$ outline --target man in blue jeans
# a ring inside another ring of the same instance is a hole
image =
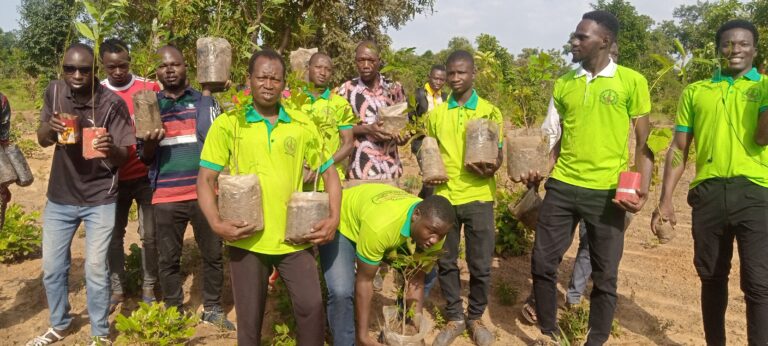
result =
[[[107,263],[107,252],[114,226],[117,185],[117,168],[127,160],[128,147],[136,143],[127,107],[121,98],[95,82],[94,55],[92,48],[76,42],[68,48],[63,59],[63,80],[52,81],[46,89],[37,135],[39,144],[45,148],[58,143],[54,151],[47,196],[48,200],[43,215],[43,280],[50,311],[50,329],[26,343],[33,346],[47,345],[62,340],[66,335],[72,321],[68,296],[68,281],[71,258],[70,248],[74,234],[81,222],[85,224],[86,249],[85,254],[85,274],[88,312],[91,322],[91,333],[94,344],[109,343],[108,336],[109,332],[108,315],[110,291]],[[56,137],[71,130],[60,120],[63,113],[79,116],[76,121],[83,130],[95,126],[106,128],[108,134],[102,135],[87,143],[76,133],[77,142],[73,144],[60,144]],[[82,155],[87,145],[103,153],[107,157],[87,160]]]
[[[444,238],[455,222],[455,213],[449,201],[442,196],[431,196],[423,200],[400,189],[386,184],[368,183],[346,189],[342,197],[340,225],[333,241],[323,246],[320,257],[328,290],[328,319],[333,335],[333,345],[339,346],[360,345],[378,345],[368,333],[374,276],[381,262],[388,253],[408,243],[413,243],[405,250],[417,256],[421,253],[434,253],[442,248]],[[425,268],[407,284],[406,302],[410,308],[415,303],[415,313],[420,314],[429,281],[424,274],[432,272],[431,268]]]

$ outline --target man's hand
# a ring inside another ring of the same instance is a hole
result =
[[[54,111],[54,115],[50,118],[48,122],[48,127],[49,125],[50,129],[56,133],[60,133],[64,132],[66,128],[64,123],[59,119],[59,113]]]
[[[97,137],[92,144],[94,149],[107,154],[114,148],[115,148],[112,136],[108,133],[106,133]]]
[[[435,180],[423,181],[424,184],[431,186],[436,186],[444,184],[448,182],[448,179],[443,179],[441,180]]]
[[[155,129],[151,131],[146,131],[144,135],[141,137],[145,144],[155,145],[161,141],[164,137],[165,133],[165,129]]]
[[[620,200],[612,199],[612,202],[621,208],[626,211],[634,214],[640,211],[643,207],[647,200],[647,192],[637,191],[637,196],[638,196],[637,200],[626,200],[628,199]]]
[[[546,177],[539,172],[531,170],[526,174],[524,174],[518,177],[511,177],[512,181],[522,183],[527,186],[538,186]]]
[[[255,225],[251,225],[244,221],[228,221],[222,220],[210,226],[214,232],[225,241],[231,242],[247,238],[255,233]]]
[[[314,244],[319,245],[325,244],[333,240],[335,236],[336,230],[339,224],[339,220],[330,217],[317,222],[312,228],[312,232],[305,238],[309,241]]]
[[[202,92],[204,96],[208,96],[212,93],[220,92],[228,90],[231,86],[231,80],[228,80],[224,83],[201,83]]]
[[[312,183],[314,182],[317,175],[317,172],[313,170],[306,164],[304,164],[303,171],[303,183],[306,184]]]
[[[367,134],[373,138],[376,141],[380,142],[389,141],[393,139],[392,135],[387,132],[383,130],[383,122],[379,121],[378,123],[368,124],[369,125],[364,125],[367,129]]]
[[[657,208],[653,211],[651,219],[651,231],[656,236],[657,232],[656,226],[663,222],[669,222],[672,226],[676,226],[676,217],[674,207],[671,203],[667,203],[661,202]]]
[[[397,145],[400,146],[407,144],[410,139],[411,139],[412,135],[409,131],[407,131],[403,134],[398,134],[398,135],[394,137],[394,139]]]
[[[471,163],[465,164],[465,168],[474,174],[484,177],[488,178],[493,177],[495,173],[500,167],[500,162],[490,163],[473,164]]]
[[[363,346],[384,346],[384,345],[380,343],[373,338],[369,335],[365,335],[363,336],[359,336],[357,339],[357,344]]]

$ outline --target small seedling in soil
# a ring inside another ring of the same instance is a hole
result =
[[[497,298],[502,305],[507,306],[511,306],[515,304],[517,300],[519,291],[505,280],[499,280],[496,284],[495,291]]]

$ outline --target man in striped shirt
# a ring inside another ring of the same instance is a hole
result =
[[[220,304],[223,278],[222,240],[214,234],[200,209],[197,201],[196,182],[202,145],[213,120],[220,112],[219,107],[207,86],[203,85],[202,93],[188,86],[186,75],[186,66],[182,53],[174,46],[164,46],[157,51],[161,61],[156,71],[157,76],[164,89],[157,94],[163,127],[143,136],[140,154],[143,161],[150,166],[149,178],[154,190],[152,201],[155,215],[156,234],[159,259],[159,273],[165,305],[181,308],[184,299],[182,286],[183,282],[180,265],[185,230],[188,223],[192,224],[195,237],[203,262],[203,311],[202,320],[233,331],[235,326],[228,320]]]

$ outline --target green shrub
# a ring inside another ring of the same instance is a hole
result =
[[[195,326],[198,320],[197,316],[193,314],[185,314],[180,312],[174,307],[167,308],[161,303],[154,302],[150,305],[139,301],[139,309],[133,311],[129,318],[119,313],[115,318],[116,328],[120,333],[116,341],[120,345],[182,345],[195,334]]]
[[[132,243],[129,248],[129,254],[125,258],[124,267],[125,265],[125,281],[123,289],[126,294],[132,295],[136,294],[140,291],[142,283],[142,250],[136,243]]]
[[[297,342],[290,334],[290,329],[287,325],[283,324],[277,324],[273,326],[274,332],[275,333],[271,343],[272,346],[296,346]]]
[[[512,285],[508,282],[504,280],[499,280],[495,286],[495,294],[501,305],[507,306],[511,306],[515,304],[519,295],[519,291]]]
[[[509,210],[508,206],[513,205],[521,198],[524,191],[509,192],[505,189],[498,189],[496,194],[495,215],[495,224],[498,231],[495,250],[498,255],[520,256],[529,252],[532,246],[534,237],[533,230],[529,230],[521,223],[517,221]]]
[[[30,213],[25,213],[21,206],[16,204],[10,204],[7,209],[5,217],[5,223],[0,233],[0,261],[5,263],[20,260],[38,254],[41,248],[42,235],[42,228],[36,223],[40,215],[36,210]]]
[[[559,316],[558,323],[561,333],[559,340],[561,345],[569,345],[582,344],[586,339],[588,333],[589,315],[589,303],[585,301],[568,309]],[[612,320],[611,336],[616,337],[620,337],[622,333],[617,319]]]

